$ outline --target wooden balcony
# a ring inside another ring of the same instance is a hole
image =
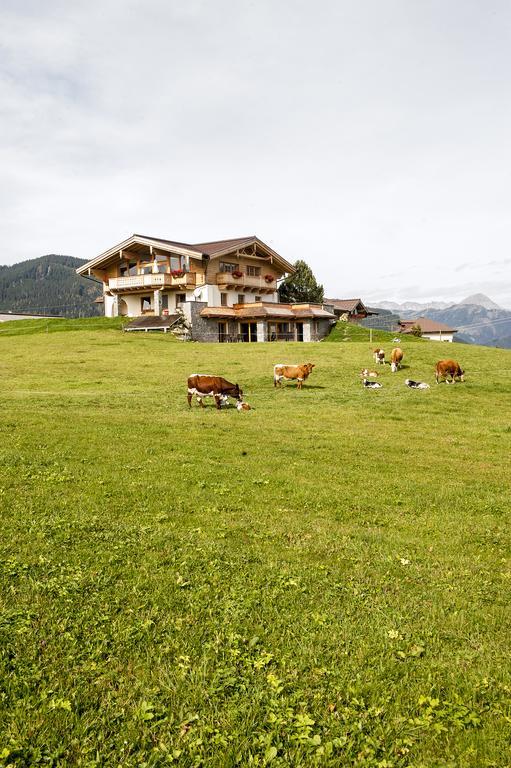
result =
[[[254,276],[248,275],[243,272],[240,276],[236,276],[232,273],[226,272],[216,272],[216,282],[219,288],[227,290],[241,290],[246,292],[250,292],[264,294],[273,294],[277,289],[277,276],[274,276],[274,280],[271,282],[266,281],[264,276]]]
[[[149,289],[156,290],[166,288],[184,289],[196,287],[196,272],[189,272],[179,277],[175,277],[169,273],[161,273],[125,276],[109,279],[108,286],[110,290],[120,292],[144,289]]]

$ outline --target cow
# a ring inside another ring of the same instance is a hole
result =
[[[311,373],[316,364],[307,363],[306,364],[294,365],[276,364],[274,367],[274,387],[282,386],[282,379],[293,380],[297,380],[297,389],[301,389],[304,380],[306,380]]]
[[[370,371],[370,370],[366,368],[361,371],[360,376],[363,377],[378,377],[379,374],[375,371]]]
[[[403,351],[397,347],[391,350],[391,368],[392,372],[395,372],[400,368],[403,357]]]
[[[210,375],[197,374],[193,374],[188,377],[188,392],[187,396],[188,404],[191,407],[192,396],[195,395],[200,406],[204,408],[203,398],[208,397],[214,397],[216,408],[220,410],[223,404],[227,403],[229,397],[235,398],[238,403],[242,403],[243,393],[237,384],[232,384],[223,377]]]
[[[422,382],[414,381],[410,379],[406,379],[405,381],[405,385],[410,388],[421,389],[425,389],[430,388],[430,385],[424,382]]]
[[[374,389],[382,387],[382,383],[369,381],[365,378],[363,380],[363,386],[366,388],[370,388]]]
[[[447,383],[455,383],[456,379],[458,379],[463,382],[464,380],[464,372],[461,368],[458,362],[451,359],[447,359],[438,361],[435,367],[435,378],[438,385],[440,378],[444,378]],[[449,376],[451,377],[451,382],[447,381]]]
[[[385,365],[385,353],[383,349],[379,348],[375,348],[373,351],[373,356],[376,363],[377,364]]]

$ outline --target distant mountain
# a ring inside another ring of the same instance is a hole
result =
[[[488,297],[483,294],[479,293],[470,296],[458,303],[464,305],[474,305],[481,306],[487,309],[501,309],[501,307],[494,302]]]
[[[400,304],[389,302],[381,302],[380,306],[385,310],[391,307],[403,319],[413,319],[420,314],[459,330],[454,339],[467,343],[511,349],[511,311],[502,309],[489,298],[483,294],[475,294],[458,303],[448,304],[437,302],[422,304],[411,302]]]
[[[474,344],[511,349],[511,311],[500,309],[488,309],[480,305],[463,303],[454,305],[445,309],[428,309],[425,313],[427,317],[449,325],[459,330],[455,337],[455,341],[463,341]],[[406,313],[409,319],[413,318],[413,313]]]
[[[377,305],[381,308],[396,312],[409,311],[420,312],[431,307],[438,309],[442,309],[452,305],[452,302],[431,302],[427,303],[415,302],[405,302],[401,304],[390,301],[382,301]]]
[[[10,311],[14,312],[58,315],[68,317],[84,317],[102,314],[102,310],[94,301],[102,292],[100,283],[78,276],[74,270],[86,260],[64,255],[51,254],[9,266],[0,266],[0,312]]]

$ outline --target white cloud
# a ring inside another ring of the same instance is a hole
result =
[[[508,98],[510,82],[509,4],[499,0],[489,9],[466,2],[415,4],[403,1],[356,3],[328,0],[316,5],[304,2],[173,0],[91,0],[32,2],[5,1],[0,12],[0,161],[2,169],[0,234],[6,263],[51,252],[67,252],[87,259],[136,230],[192,242],[256,232],[289,259],[306,258],[331,295],[407,299],[465,294],[486,286],[494,299],[511,307],[511,295],[501,276],[510,247],[508,216],[511,113]]]

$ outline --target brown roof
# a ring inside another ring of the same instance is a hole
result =
[[[409,332],[413,326],[420,326],[422,333],[438,333],[442,332],[447,333],[456,333],[458,329],[453,329],[446,325],[433,320],[427,317],[418,317],[420,318],[409,320],[401,320],[399,323],[405,333]]]
[[[199,249],[203,253],[211,256],[218,252],[224,251],[230,248],[237,248],[241,246],[252,242],[258,238],[254,235],[241,238],[237,238],[196,244],[192,247]]]
[[[169,328],[179,319],[179,315],[175,314],[173,315],[161,316],[153,315],[137,317],[123,329],[127,331],[148,330],[164,330]]]
[[[356,298],[354,299],[324,299],[324,303],[327,304],[333,305],[335,309],[344,312],[351,312],[357,309],[358,306],[360,305],[363,311],[369,314],[377,314],[369,310],[364,304],[360,298]]]
[[[206,307],[199,313],[203,317],[227,317],[240,319],[255,318],[277,318],[292,319],[315,318],[335,319],[334,315],[321,307],[320,305],[312,305],[308,304],[300,305],[296,305],[267,302],[254,302],[243,304],[235,304],[234,307]]]

